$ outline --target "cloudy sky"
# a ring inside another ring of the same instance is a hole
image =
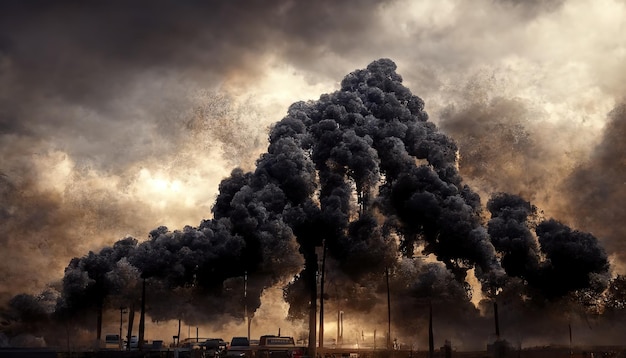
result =
[[[0,283],[1,301],[22,290],[32,293],[61,278],[69,260],[130,235],[143,241],[150,230],[162,224],[174,230],[210,217],[219,182],[238,166],[250,170],[267,146],[268,128],[286,114],[287,107],[297,100],[314,100],[337,89],[343,76],[381,57],[393,59],[408,88],[425,101],[429,118],[459,143],[461,174],[487,200],[490,193],[506,190],[530,200],[549,216],[595,234],[605,246],[619,272],[626,253],[624,221],[626,153],[622,139],[626,134],[626,39],[626,2],[622,0],[539,0],[335,1],[258,0],[169,2],[165,1],[107,1],[99,4],[65,1],[3,1],[0,5]]]

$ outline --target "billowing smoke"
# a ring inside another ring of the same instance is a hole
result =
[[[600,293],[607,287],[609,267],[607,255],[593,235],[574,230],[553,219],[538,222],[536,208],[519,197],[508,194],[500,194],[491,198],[488,204],[491,216],[488,226],[491,239],[495,247],[502,255],[502,265],[508,275],[527,281],[529,285],[538,289],[545,296],[550,297],[561,296],[579,289],[592,288]],[[535,234],[531,233],[531,228],[535,228]]]
[[[492,216],[488,224],[488,232],[494,246],[502,255],[501,264],[509,276],[529,279],[534,275],[539,268],[540,258],[539,246],[536,239],[532,234],[529,225],[533,221],[533,216],[537,215],[535,207],[518,196],[507,194],[500,194],[492,196],[487,206]]]
[[[567,215],[571,216],[576,224],[602,238],[608,252],[614,256],[617,263],[621,266],[624,260],[624,239],[626,232],[622,224],[626,216],[626,210],[623,203],[626,198],[626,189],[624,180],[626,173],[626,147],[622,139],[626,132],[626,104],[620,103],[608,115],[609,120],[603,132],[601,140],[587,160],[576,167],[572,174],[565,182],[563,186],[568,198],[562,209]]]
[[[285,117],[270,129],[268,151],[259,157],[254,171],[235,169],[220,184],[211,219],[202,221],[198,226],[171,231],[163,226],[151,231],[146,242],[129,237],[101,250],[73,259],[67,267],[53,317],[76,323],[88,312],[138,305],[140,283],[145,280],[151,301],[147,313],[155,320],[183,319],[187,324],[197,324],[205,320],[244,319],[242,305],[247,307],[251,318],[259,307],[264,290],[282,284],[288,306],[290,319],[305,319],[322,254],[328,274],[328,297],[331,307],[355,316],[368,313],[368,325],[384,327],[385,317],[378,308],[385,305],[387,290],[394,296],[394,327],[405,337],[424,329],[424,308],[433,305],[445,327],[442,331],[468,345],[489,333],[485,328],[462,333],[452,329],[484,321],[478,308],[472,302],[473,294],[497,301],[504,297],[521,312],[533,309],[537,302],[571,301],[581,291],[597,298],[608,283],[608,258],[593,235],[573,230],[556,220],[539,218],[535,207],[517,195],[495,194],[488,203],[489,221],[478,194],[465,184],[458,170],[458,147],[429,120],[423,101],[404,86],[393,61],[383,58],[345,76],[338,91],[323,95],[316,101],[293,103]],[[38,298],[24,297],[12,301],[10,312],[21,312],[25,315],[8,320],[27,322],[43,314],[42,310],[26,308]],[[242,297],[244,276],[248,285],[247,298]],[[483,291],[469,284],[474,275]]]

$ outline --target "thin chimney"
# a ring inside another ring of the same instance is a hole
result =
[[[428,340],[429,338],[429,358],[433,358],[434,356],[434,344],[433,323],[432,302],[430,302],[429,307],[429,332],[428,330],[429,335]]]
[[[494,315],[495,323],[496,337],[498,341],[500,338],[499,318],[498,311],[498,306],[496,302],[494,302]]]

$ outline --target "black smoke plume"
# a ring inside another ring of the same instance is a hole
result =
[[[536,288],[545,298],[560,297],[580,289],[592,288],[600,293],[606,288],[609,278],[609,267],[608,258],[604,250],[593,235],[574,230],[553,219],[540,221],[535,207],[518,196],[507,194],[497,194],[492,197],[487,206],[491,213],[491,219],[488,224],[488,231],[495,247],[501,254],[501,263],[508,276],[520,278],[528,283],[530,287]]]
[[[319,247],[327,250],[328,299],[332,309],[341,309],[354,316],[370,313],[368,323],[375,326],[386,320],[375,308],[385,304],[385,272],[390,272],[394,325],[404,336],[414,335],[418,327],[426,327],[424,310],[431,304],[447,324],[447,332],[467,344],[477,336],[489,334],[482,329],[454,333],[452,328],[480,321],[480,311],[471,303],[472,291],[467,273],[473,269],[489,299],[502,290],[519,303],[526,291],[544,299],[557,300],[577,290],[604,288],[609,267],[606,255],[593,235],[579,232],[553,220],[535,221],[536,209],[519,197],[499,193],[488,202],[491,220],[487,223],[479,195],[463,182],[458,169],[458,147],[429,120],[423,101],[403,85],[394,62],[383,58],[345,76],[338,91],[323,95],[316,101],[294,103],[270,131],[268,151],[258,159],[255,171],[234,170],[219,186],[220,192],[213,207],[213,218],[174,232],[163,226],[152,231],[143,243],[129,237],[99,251],[72,260],[66,269],[56,315],[76,320],[79,313],[117,308],[138,301],[138,282],[145,278],[151,299],[147,312],[154,320],[181,319],[191,324],[219,318],[243,319],[243,303],[252,313],[260,306],[263,290],[282,284],[291,319],[303,319],[310,303],[310,288],[319,270]],[[245,274],[250,282],[247,301],[243,302],[241,283]]]

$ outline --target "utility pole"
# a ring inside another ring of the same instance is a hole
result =
[[[434,356],[434,344],[433,323],[432,302],[429,302],[429,337],[428,335],[429,343],[429,358],[433,358]]]
[[[136,303],[132,302],[129,311],[128,329],[127,340],[127,345],[126,349],[130,351],[131,345],[132,329],[133,329],[135,310],[135,304]]]
[[[319,334],[319,348],[323,348],[324,344],[324,289],[325,271],[326,251],[325,240],[323,240],[322,247],[322,257],[320,287],[320,303]]]
[[[570,311],[567,316],[568,316],[568,323],[569,343],[569,353],[570,357],[573,356],[573,345],[572,326],[572,312]],[[521,341],[519,344],[519,349],[521,352]]]
[[[142,287],[141,308],[140,312],[140,316],[138,336],[138,348],[139,350],[143,350],[143,346],[145,330],[145,311],[146,289],[146,281],[145,277],[143,278]]]
[[[103,311],[103,307],[104,303],[103,302],[103,298],[99,298],[98,306],[97,311],[97,337],[96,341],[99,349],[101,346],[101,337],[102,329]]]
[[[385,271],[386,275],[387,296],[388,312],[388,326],[387,345],[387,349],[391,349],[391,314],[390,297],[389,276],[389,269],[387,266]]]
[[[494,299],[494,305],[493,303],[494,311],[494,315],[496,339],[498,342],[500,339],[500,332],[499,323],[498,306],[496,301]]]

